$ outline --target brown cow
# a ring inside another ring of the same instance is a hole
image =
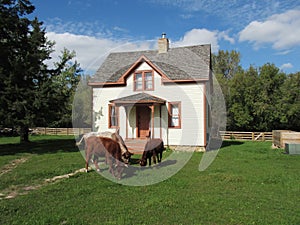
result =
[[[124,141],[120,135],[119,134],[119,129],[117,129],[115,133],[109,132],[110,131],[100,132],[92,132],[84,134],[81,138],[79,142],[76,143],[77,146],[81,145],[81,143],[84,139],[85,143],[85,147],[87,144],[87,140],[88,138],[93,136],[96,137],[105,137],[110,138],[118,142],[120,146],[122,154],[122,158],[124,163],[128,164],[133,153],[130,153],[128,150],[127,146],[126,146]]]
[[[85,153],[86,155],[86,171],[88,171],[88,167],[89,163],[93,155],[93,161],[98,172],[100,169],[98,165],[98,158],[101,157],[105,156],[105,160],[109,165],[109,170],[112,174],[114,176],[118,178],[119,179],[121,179],[123,168],[122,155],[120,146],[118,142],[110,138],[93,136],[91,136],[86,139]],[[115,174],[115,169],[117,170],[117,174]]]
[[[155,165],[156,163],[156,156],[158,160],[158,162],[161,162],[162,157],[162,153],[164,149],[164,145],[163,140],[158,138],[153,138],[155,139],[148,139],[148,140],[145,146],[142,157],[140,160],[140,165],[142,166],[146,166],[147,164],[147,159],[149,159],[149,166],[151,166],[151,157],[153,157],[153,161]]]

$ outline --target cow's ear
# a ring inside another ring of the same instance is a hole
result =
[[[115,133],[114,132],[111,136],[111,139],[115,141],[117,141],[117,137]]]

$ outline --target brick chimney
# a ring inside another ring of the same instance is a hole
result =
[[[163,33],[161,38],[158,41],[158,53],[167,53],[167,52],[169,49],[169,41],[166,37],[166,35],[167,34]]]

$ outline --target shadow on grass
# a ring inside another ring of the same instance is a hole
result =
[[[174,165],[177,163],[177,160],[169,160],[168,159],[161,161],[162,162],[156,164],[152,164],[151,166],[148,165],[144,167],[138,166],[132,166],[136,164],[131,164],[129,168],[126,168],[124,169],[122,179],[126,178],[130,178],[139,175],[137,174],[144,171],[148,171],[160,169]]]
[[[222,143],[221,149],[222,148],[227,147],[235,145],[241,145],[245,143],[241,141],[229,140],[224,140]]]
[[[54,137],[50,139],[46,139],[34,140],[28,143],[24,143],[20,144],[21,143],[7,144],[1,144],[0,147],[0,156],[9,155],[13,155],[21,153],[42,154],[48,153],[67,152],[77,152],[79,148],[75,145],[75,141],[72,137],[64,139]]]

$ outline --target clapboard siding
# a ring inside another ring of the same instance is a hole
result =
[[[168,119],[167,104],[161,108],[161,119],[159,119],[160,114],[159,107],[155,107],[154,115],[155,119],[155,128],[154,133],[155,137],[160,137],[160,133],[164,141],[170,145],[190,145],[205,146],[205,140],[204,119],[205,113],[204,100],[205,82],[199,83],[163,84],[160,75],[154,72],[154,91],[144,91],[151,95],[164,99],[168,102],[181,102],[181,129],[172,128],[168,128]],[[134,82],[133,73],[127,77],[126,86],[98,88],[94,87],[93,90],[93,110],[96,112],[102,111],[103,116],[95,120],[95,130],[100,131],[108,130],[108,105],[110,100],[112,100],[138,93],[139,92],[134,91]],[[136,138],[136,123],[135,106],[128,112],[127,131],[128,138]],[[120,107],[120,133],[123,137],[126,137],[126,116],[124,107]],[[147,63],[142,63],[135,71],[152,69]],[[160,122],[162,127],[160,129]]]

